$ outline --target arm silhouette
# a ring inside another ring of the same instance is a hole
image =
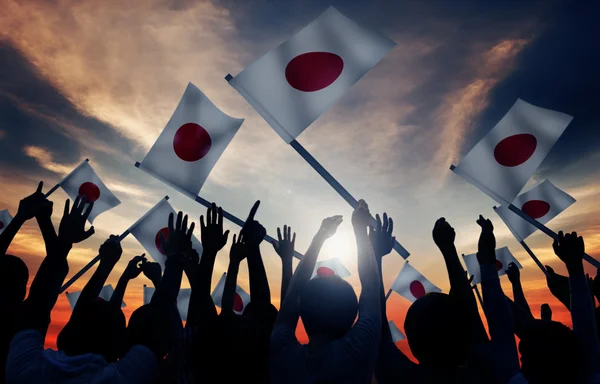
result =
[[[291,280],[293,272],[293,257],[295,245],[296,233],[292,233],[292,228],[284,224],[283,231],[283,237],[280,228],[277,228],[278,240],[276,244],[273,244],[273,248],[280,257],[282,262],[282,276],[281,291],[280,295],[281,301],[285,298],[289,284]]]
[[[221,306],[223,316],[230,316],[234,315],[234,301],[237,282],[237,278],[239,270],[239,266],[242,260],[248,256],[248,247],[244,242],[243,235],[241,231],[237,239],[235,234],[233,238],[233,243],[230,250],[230,261],[226,277]]]
[[[525,297],[520,278],[520,272],[517,266],[513,261],[508,266],[506,273],[512,286],[513,292],[514,303],[519,306],[526,315],[532,319],[534,318],[528,303]]]
[[[266,229],[257,221],[254,218],[261,201],[257,201],[252,208],[243,228],[241,232],[243,236],[244,241],[247,245],[248,253],[247,257],[248,263],[251,301],[256,308],[265,308],[271,304],[270,289],[260,250],[260,244],[266,235]]]
[[[145,253],[140,256],[136,256],[130,260],[126,268],[121,276],[113,293],[110,299],[110,303],[117,307],[117,308],[121,308],[125,292],[129,281],[134,279],[138,277],[142,272],[141,265],[145,260]]]

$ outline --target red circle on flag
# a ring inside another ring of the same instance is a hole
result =
[[[242,312],[244,308],[244,303],[240,295],[236,292],[234,298],[234,302],[233,307],[234,311],[238,312]]]
[[[500,260],[496,260],[495,266],[496,264],[497,271],[501,271],[503,268],[503,264]]]
[[[417,280],[415,280],[410,283],[409,288],[410,291],[413,296],[418,299],[426,294],[426,292],[425,288],[421,282]]]
[[[87,201],[90,202],[95,202],[100,196],[100,191],[99,187],[95,184],[91,182],[85,182],[80,185],[78,192],[79,196],[86,197]]]
[[[2,230],[3,229],[5,225],[3,221],[0,221],[0,230]]]
[[[502,165],[508,167],[514,167],[522,164],[528,160],[535,152],[537,145],[537,139],[532,134],[517,134],[505,138],[498,143],[494,150],[494,156],[497,162]]]
[[[328,52],[309,52],[297,56],[288,63],[285,70],[286,79],[291,86],[299,91],[308,92],[312,92],[321,90],[329,86],[339,77],[343,70],[344,66],[343,59],[338,55]]]
[[[540,218],[544,216],[549,212],[550,208],[550,204],[542,200],[531,200],[522,205],[522,211],[531,217],[535,219]]]
[[[335,272],[330,268],[323,266],[322,266],[317,269],[317,276],[322,277],[327,277],[335,275]]]
[[[195,123],[186,123],[179,128],[175,134],[173,141],[173,147],[176,154],[182,161],[193,162],[202,159],[210,150],[212,142],[210,135],[203,127]]]
[[[166,255],[166,254],[162,248],[161,243],[160,236],[161,232],[165,238],[165,240],[168,239],[169,233],[168,227],[165,227],[160,230],[157,233],[155,237],[155,244],[157,249],[161,254]]]

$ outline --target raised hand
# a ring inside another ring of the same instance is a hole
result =
[[[517,266],[514,262],[511,262],[506,270],[506,273],[510,282],[514,285],[520,283],[520,272]]]
[[[236,238],[235,233],[233,237],[233,242],[230,251],[230,262],[238,264],[246,258],[248,254],[248,250],[245,241],[243,233],[240,232],[240,236]]]
[[[151,262],[144,260],[140,267],[144,275],[156,285],[160,282],[162,275],[162,270],[160,264],[156,262]]]
[[[570,271],[575,268],[579,271],[583,272],[583,267],[582,262],[585,251],[585,246],[582,236],[578,237],[576,232],[572,232],[571,234],[564,235],[561,230],[558,234],[558,239],[554,240],[553,246],[555,254],[562,260]]]
[[[215,254],[223,248],[227,242],[229,233],[229,230],[223,232],[223,215],[221,207],[217,207],[215,203],[212,203],[211,207],[207,209],[206,220],[206,225],[203,216],[200,216],[201,234],[202,247],[212,254]]]
[[[63,242],[72,244],[80,242],[89,238],[95,233],[94,226],[92,226],[87,230],[85,230],[85,224],[91,211],[95,203],[91,202],[86,205],[86,198],[77,197],[71,210],[70,207],[70,201],[68,198],[65,203],[64,213],[59,226],[59,239]]]
[[[122,254],[122,250],[120,242],[118,236],[110,235],[109,239],[106,240],[100,247],[99,252],[101,263],[105,265],[114,266],[119,261]]]
[[[47,200],[42,192],[43,185],[43,181],[40,181],[36,190],[34,193],[26,197],[20,201],[16,217],[22,221],[26,221],[34,217],[47,211],[48,207]]]
[[[260,201],[256,201],[252,208],[248,217],[241,232],[243,235],[245,243],[252,246],[257,246],[263,241],[266,234],[266,229],[257,221],[254,218],[260,204]]]
[[[362,199],[358,201],[358,205],[354,211],[352,215],[352,219],[351,220],[353,225],[356,229],[361,228],[365,229],[371,225],[372,220],[367,203]]]
[[[144,262],[146,262],[145,254],[141,254],[143,255],[133,257],[129,262],[123,274],[126,279],[131,280],[137,278],[142,272],[142,266]]]
[[[322,222],[319,232],[325,239],[332,237],[335,233],[340,224],[342,223],[343,219],[341,215],[337,215],[331,217],[325,218]]]
[[[191,249],[180,255],[183,268],[189,280],[193,280],[196,275],[197,269],[199,265],[200,260],[200,256],[194,248],[189,248]]]
[[[545,304],[542,304],[540,309],[541,315],[541,319],[548,322],[552,320],[552,311],[550,307],[547,303],[543,303]]]
[[[447,249],[453,246],[454,244],[456,234],[454,228],[442,217],[436,221],[432,233],[435,244],[441,249]]]
[[[388,218],[387,213],[383,213],[383,223],[379,214],[376,215],[376,224],[374,228],[372,227],[369,228],[369,238],[376,257],[381,258],[390,253],[393,248],[395,241],[395,237],[392,236],[393,228],[393,221],[391,217]]]
[[[479,215],[479,220],[478,218],[477,223],[481,228],[481,232],[478,244],[478,248],[477,257],[479,264],[495,264],[496,262],[495,252],[496,242],[495,237],[493,233],[494,228],[492,223],[489,219],[485,219],[482,215]]]
[[[293,237],[291,234],[291,228],[284,224],[283,231],[283,237],[282,237],[280,228],[277,228],[278,239],[277,243],[272,243],[273,247],[282,260],[290,260],[293,258],[295,242],[296,237],[296,233],[293,233]]]
[[[176,219],[174,222],[174,215],[172,212],[169,216],[168,227],[168,236],[166,239],[161,231],[160,238],[161,246],[167,257],[173,256],[179,254],[183,254],[189,251],[192,247],[191,236],[192,238],[193,230],[195,225],[192,221],[188,229],[188,215],[183,216],[183,212],[179,211]]]

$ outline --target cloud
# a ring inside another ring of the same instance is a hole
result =
[[[50,152],[43,148],[36,146],[26,146],[24,149],[25,154],[30,157],[36,160],[40,166],[52,172],[62,174],[66,174],[70,172],[77,164],[65,165],[59,164],[54,162],[53,156]]]

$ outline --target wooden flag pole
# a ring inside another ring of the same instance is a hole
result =
[[[476,294],[476,296],[482,308],[483,309],[484,309],[482,297],[481,296],[478,288],[476,284],[475,283],[472,287],[474,290]]]
[[[82,165],[86,162],[89,162],[89,160],[87,157],[85,160],[76,167],[66,176],[58,183],[48,191],[45,195],[46,199],[47,198],[61,186],[62,182],[70,176]]]
[[[558,240],[558,235],[547,227],[535,219],[534,219],[512,204],[509,204],[508,207],[510,210],[544,233],[550,237],[554,240]],[[600,268],[600,262],[596,260],[584,252],[583,259],[597,268]],[[469,181],[476,186],[479,185],[475,181],[466,177],[466,175],[460,175]],[[456,167],[454,165],[450,165],[450,170],[454,171]]]
[[[168,185],[194,200],[207,208],[211,208],[212,204],[207,200],[199,196],[192,196],[180,190],[170,183],[154,174],[147,171],[141,167],[139,162],[135,162],[135,167],[147,173],[153,177]],[[223,209],[222,212],[224,217],[234,223],[243,228],[245,222],[232,214],[228,212]],[[267,234],[266,233],[265,240],[272,244],[277,244],[277,240]],[[294,251],[294,255],[296,258],[301,260],[303,256],[300,252]]]

